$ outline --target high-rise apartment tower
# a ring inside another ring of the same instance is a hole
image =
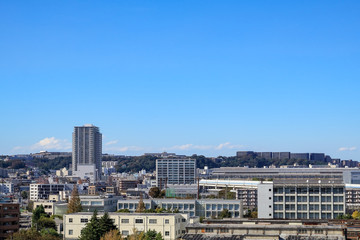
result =
[[[82,126],[75,126],[73,134],[72,155],[72,165],[73,175],[77,176],[82,178],[87,177],[94,181],[100,180],[101,176],[101,169],[102,147],[102,135],[99,131],[99,128],[90,124]]]

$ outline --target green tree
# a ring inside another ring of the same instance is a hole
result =
[[[149,192],[149,196],[153,198],[158,198],[160,194],[160,189],[157,187],[153,187],[151,188],[150,188]]]
[[[23,191],[21,192],[21,196],[23,199],[27,199],[28,197],[28,192],[27,191]]]
[[[43,228],[40,232],[40,234],[44,237],[48,237],[49,235],[52,236],[56,237],[60,237],[60,235],[55,229],[51,228]]]
[[[144,239],[147,240],[163,240],[161,233],[158,233],[154,230],[151,230],[147,231],[144,235]]]
[[[44,216],[48,216],[47,215],[45,212],[43,205],[39,205],[41,206],[37,206],[35,210],[33,211],[32,220],[32,227],[37,227],[37,224],[40,218]]]
[[[91,219],[81,231],[81,234],[79,240],[99,240],[102,234],[101,233],[101,229],[99,224],[99,220],[97,217],[97,210],[95,210]]]
[[[47,216],[41,216],[39,220],[37,222],[37,230],[40,231],[43,229],[52,229],[56,230],[56,225],[55,221]]]
[[[72,213],[81,212],[82,210],[81,202],[80,199],[77,186],[75,184],[72,192],[71,197],[71,198],[68,204],[67,214]]]
[[[228,209],[223,209],[218,216],[219,219],[227,218],[231,218],[231,214]]]
[[[109,215],[106,211],[103,216],[99,219],[99,223],[100,231],[101,236],[110,231],[116,229],[116,227],[113,222],[113,220],[109,218]]]

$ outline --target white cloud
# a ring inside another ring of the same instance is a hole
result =
[[[17,146],[13,148],[12,152],[19,151],[24,151],[22,152],[29,151],[33,151],[52,150],[63,150],[61,151],[67,150],[71,150],[71,144],[68,140],[64,139],[58,139],[54,137],[47,137],[34,144],[30,146]]]
[[[337,150],[342,151],[354,151],[358,148],[354,146],[352,147],[341,147]]]
[[[114,141],[110,141],[106,143],[104,144],[106,145],[113,145],[118,143],[118,140],[112,140]]]

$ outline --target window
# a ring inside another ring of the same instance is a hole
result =
[[[129,235],[129,231],[123,230],[122,233],[123,236],[128,236]]]
[[[186,219],[184,218],[183,217],[182,222],[186,222]]]
[[[225,228],[220,228],[220,233],[228,233],[229,231],[229,229]]]
[[[88,221],[88,219],[86,219],[82,218],[81,221],[81,223],[87,223]]]
[[[137,219],[136,218],[135,223],[139,224],[143,223],[143,219]]]
[[[214,232],[213,231],[213,229],[211,228],[205,228],[205,232],[210,233]]]
[[[121,223],[129,223],[129,219],[121,219]]]
[[[165,219],[165,224],[169,224],[169,219]]]
[[[157,224],[157,219],[149,219],[149,224]]]
[[[170,232],[169,231],[165,231],[165,236],[169,236],[170,234]]]
[[[69,235],[73,235],[73,230],[69,230],[68,233]]]
[[[307,230],[305,229],[298,229],[298,234],[306,234],[307,232]]]
[[[315,234],[323,234],[323,230],[315,229]]]
[[[69,218],[69,223],[72,223],[73,222],[73,218]]]

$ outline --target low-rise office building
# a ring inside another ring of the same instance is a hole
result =
[[[109,213],[109,216],[117,227],[124,238],[134,233],[133,231],[144,231],[155,230],[156,232],[160,232],[165,240],[174,240],[180,238],[185,232],[185,228],[190,220],[189,214],[171,213]],[[83,212],[78,213],[68,214],[63,216],[63,226],[64,238],[67,240],[79,239],[81,231],[90,220],[93,213]],[[102,217],[102,213],[99,213],[98,217]]]
[[[113,212],[117,210],[117,201],[123,198],[119,196],[107,195],[103,196],[95,195],[94,196],[90,195],[79,195],[80,199],[83,210],[84,211],[88,212],[92,212],[96,210],[98,211]]]
[[[202,199],[198,200],[194,199],[183,199],[165,198],[163,199],[144,199],[143,201],[146,209],[152,209],[161,208],[172,211],[177,210],[181,213],[185,213],[192,217],[196,216],[199,217],[218,217],[221,212],[225,209],[228,209],[232,217],[239,218],[243,216],[243,208],[241,200],[210,199]],[[118,201],[118,210],[123,209],[127,209],[131,212],[135,212],[137,208],[139,201],[138,199],[124,199]]]
[[[297,179],[293,180],[288,179],[286,180],[274,180],[274,183],[259,184],[258,189],[258,217],[268,219],[274,218],[277,219],[333,219],[340,215],[345,214],[345,185],[340,181],[332,179],[312,180],[301,180]]]
[[[55,212],[57,207],[66,204],[67,207],[67,203],[58,201],[57,202],[53,201],[36,201],[34,202],[33,203],[33,209],[34,211],[37,207],[42,205],[44,208],[45,213],[49,214],[50,215],[56,215],[56,212]],[[57,212],[58,215],[60,213],[58,212]]]

